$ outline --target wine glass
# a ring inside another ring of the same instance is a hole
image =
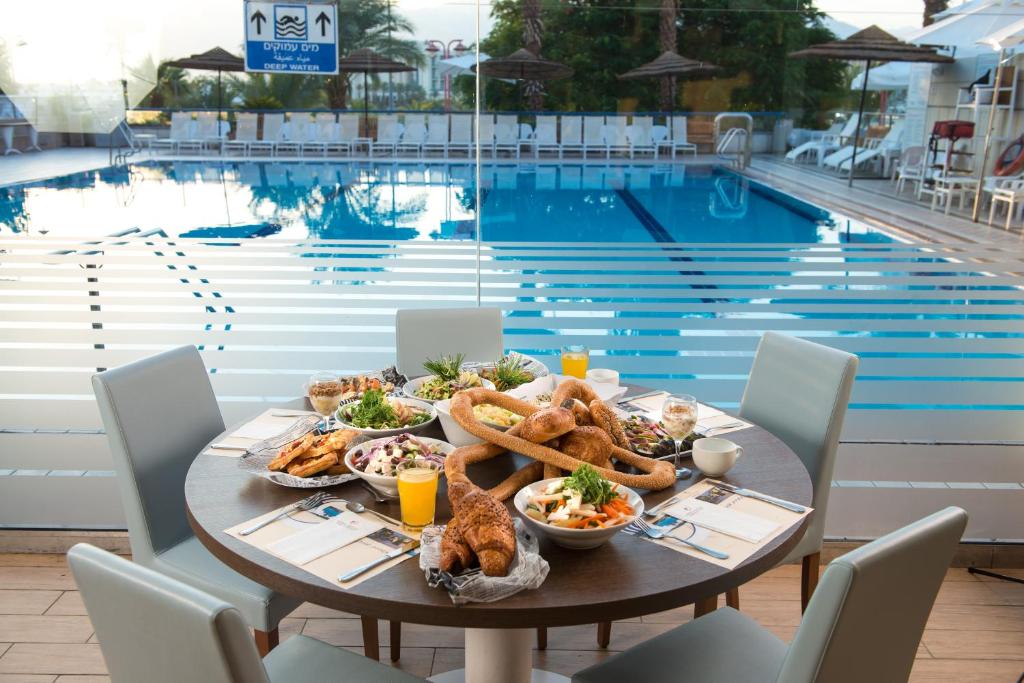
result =
[[[673,438],[675,445],[675,466],[679,468],[680,454],[683,440],[693,431],[697,424],[698,412],[697,400],[691,395],[681,394],[683,395],[672,395],[666,398],[662,411],[662,424],[666,432]]]
[[[322,432],[330,431],[332,424],[332,416],[340,405],[343,389],[339,376],[328,372],[318,372],[309,379],[307,386],[307,394],[314,411],[324,417]]]

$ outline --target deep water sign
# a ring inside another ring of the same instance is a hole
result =
[[[322,74],[338,74],[337,24],[335,4],[290,2],[282,3],[246,1],[244,5],[246,45],[245,56],[245,71],[250,72]]]

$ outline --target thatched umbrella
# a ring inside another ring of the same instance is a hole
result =
[[[217,71],[217,87],[218,121],[219,121],[222,108],[222,72],[244,72],[244,60],[219,47],[215,47],[207,51],[180,59],[167,62],[167,65],[183,69]]]
[[[569,77],[573,74],[573,69],[566,65],[536,55],[525,48],[522,48],[505,57],[495,58],[471,66],[471,70],[488,77],[533,81],[556,80]]]
[[[849,186],[852,186],[856,163],[856,156],[859,140],[867,89],[868,77],[872,62],[910,62],[933,63],[953,63],[953,58],[939,54],[932,48],[914,45],[900,40],[876,26],[872,25],[844,39],[820,44],[790,54],[790,58],[821,58],[848,61],[865,61],[865,75],[860,100],[857,125],[855,130],[854,151],[851,162]]]
[[[413,67],[381,55],[368,48],[361,48],[354,51],[339,60],[339,71],[346,73],[362,73],[364,77],[364,130],[368,128],[368,73],[394,73],[416,71]]]
[[[716,65],[684,57],[673,51],[666,51],[654,60],[618,76],[619,79],[665,78],[670,79],[675,76],[688,75],[700,73],[704,74],[720,69]],[[670,93],[670,98],[674,106],[674,93]]]

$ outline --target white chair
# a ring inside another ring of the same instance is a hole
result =
[[[331,113],[321,112],[315,115],[312,123],[306,125],[306,134],[302,142],[301,154],[305,155],[308,152],[319,152],[322,157],[327,155],[328,147],[331,143],[335,133],[335,115]]]
[[[191,138],[179,141],[178,148],[179,152],[189,150],[200,152],[206,149],[208,144],[217,137],[218,129],[218,123],[216,117],[216,112],[198,112],[192,128]]]
[[[570,116],[559,116],[559,158],[563,158],[568,153],[578,153],[583,156],[583,134],[584,120],[580,116],[570,115]]]
[[[630,143],[626,133],[627,123],[627,117],[622,115],[606,116],[606,124],[603,130],[608,156],[610,157],[612,153],[617,153],[624,156],[630,152]]]
[[[553,116],[537,116],[536,122],[537,126],[534,132],[534,142],[533,147],[535,157],[539,158],[542,152],[549,151],[557,154],[561,158],[563,152],[558,140],[557,117]]]
[[[536,156],[534,132],[533,127],[527,123],[521,123],[518,127],[518,133],[519,149],[516,153],[521,155],[522,150],[525,148],[528,154],[532,150]]]
[[[894,173],[897,185],[897,193],[902,194],[906,183],[910,182],[915,185],[914,194],[919,195],[920,186],[924,183],[926,169],[926,149],[922,146],[915,146],[904,149],[898,161],[894,166]]]
[[[362,140],[360,136],[360,114],[342,113],[338,115],[338,121],[337,134],[334,145],[352,155],[354,155]]]
[[[223,153],[238,151],[244,155],[249,153],[249,145],[257,140],[258,126],[258,115],[251,113],[237,113],[235,117],[236,123],[236,128],[234,140],[225,140],[221,147]]]
[[[467,114],[455,114],[451,116],[451,133],[448,148],[449,157],[452,150],[457,150],[464,151],[467,158],[472,157],[473,153],[472,126],[473,115]]]
[[[672,116],[670,122],[670,138],[659,144],[659,148],[666,148],[673,160],[676,156],[677,152],[691,152],[695,157],[697,153],[697,145],[688,142],[687,117],[683,116]]]
[[[310,123],[310,117],[308,113],[297,113],[293,112],[288,114],[288,121],[284,126],[281,133],[281,140],[277,143],[276,152],[279,154],[290,154],[298,156],[301,154],[302,147],[306,137],[306,130]]]
[[[827,131],[821,138],[803,143],[786,154],[785,159],[794,162],[798,161],[801,157],[814,155],[816,164],[822,165],[824,156],[842,147],[855,136],[860,120],[858,114],[853,114],[837,135]]]
[[[68,553],[68,562],[98,640],[111,683],[177,683],[188,681],[207,683],[314,683],[336,679],[344,671],[344,680],[353,683],[411,683],[422,679],[304,635],[294,635],[263,659],[247,635],[247,626],[238,609],[226,600],[87,544],[77,544]]]
[[[900,120],[892,125],[884,137],[871,144],[865,144],[865,148],[859,148],[856,157],[856,162],[858,167],[881,160],[883,168],[883,176],[887,169],[885,168],[892,156],[898,153],[902,145],[904,121]],[[854,160],[852,154],[849,158],[845,159],[838,164],[838,170],[850,172]]]
[[[373,157],[376,152],[381,151],[388,151],[393,157],[401,137],[403,128],[399,122],[396,114],[384,114],[378,116],[377,123],[377,134],[376,139],[370,144],[369,156]]]
[[[1020,207],[1019,213],[1024,214],[1024,179],[1019,177],[1015,179],[1007,179],[988,190],[991,202],[989,212],[988,225],[992,225],[998,203],[1006,204],[1006,216],[1005,229],[1009,231],[1012,220]],[[1018,220],[1024,220],[1024,218],[1018,218]]]
[[[519,143],[517,137],[517,127],[516,116],[512,115],[498,115],[494,132],[493,155],[497,156],[503,151],[507,151],[510,156],[514,154],[517,159],[520,158],[519,151]]]
[[[422,148],[424,156],[433,151],[439,151],[444,157],[448,157],[449,131],[449,116],[445,114],[432,114],[428,116],[428,133],[426,141],[423,143]]]
[[[179,146],[182,142],[192,138],[193,121],[191,112],[173,112],[171,116],[171,123],[168,138],[158,138],[152,141],[151,145],[151,149],[158,150],[167,150],[175,153],[179,150]]]
[[[263,127],[260,139],[249,143],[249,149],[251,154],[265,153],[269,156],[273,156],[277,149],[277,146],[282,139],[284,124],[284,115],[280,113],[263,114]]]
[[[406,114],[404,118],[404,129],[401,140],[396,147],[396,154],[400,154],[406,152],[410,152],[414,155],[419,156],[422,150],[422,146],[427,137],[426,116],[422,114]]]
[[[654,146],[654,158],[658,160],[659,153],[662,147],[668,139],[669,131],[668,126],[662,125],[655,125],[651,127],[651,141]]]
[[[609,155],[609,149],[605,135],[605,117],[601,116],[588,116],[583,118],[583,134],[581,154],[584,158],[589,157],[591,153],[595,151],[607,158]]]
[[[486,151],[492,158],[495,154],[495,119],[493,114],[481,114],[479,122],[476,139],[481,151],[481,156]]]
[[[396,367],[399,372],[411,378],[424,375],[423,361],[446,355],[463,353],[466,361],[493,362],[504,355],[501,309],[493,308],[466,308],[442,309],[402,309],[397,311],[395,324],[396,334]]]
[[[626,132],[627,139],[629,143],[629,154],[631,159],[635,158],[636,154],[649,154],[654,158],[656,155],[656,147],[651,136],[651,127],[640,125],[634,123],[627,127]]]

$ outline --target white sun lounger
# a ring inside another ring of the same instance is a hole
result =
[[[189,150],[200,152],[206,149],[209,142],[216,139],[217,133],[217,121],[215,112],[200,112],[196,115],[196,119],[191,128],[191,136],[187,139],[179,140],[178,145],[178,152]]]
[[[519,144],[517,136],[518,127],[515,115],[498,115],[496,118],[496,123],[494,131],[493,154],[497,156],[503,151],[507,151],[510,156],[514,154],[517,159],[520,159],[519,148]]]
[[[519,154],[524,149],[526,149],[528,153],[533,149],[536,157],[534,129],[529,123],[521,123],[518,127],[518,136]]]
[[[881,157],[883,161],[883,166],[887,166],[891,158],[898,154],[902,146],[904,120],[899,120],[893,124],[885,136],[872,147],[864,149],[858,149],[856,159],[857,166],[868,164]],[[847,159],[841,161],[837,168],[841,171],[850,172],[853,159],[852,155]],[[883,167],[883,172],[888,170]]]
[[[697,151],[697,146],[688,141],[687,132],[687,117],[683,116],[672,116],[669,122],[670,128],[665,139],[659,142],[657,146],[658,151],[666,150],[674,160],[678,151],[693,153],[696,157]]]
[[[333,113],[320,112],[316,114],[313,121],[306,126],[306,134],[302,144],[301,152],[304,156],[308,152],[312,153],[319,152],[321,156],[326,156],[335,134],[335,117]]]
[[[493,157],[495,153],[494,149],[495,139],[495,120],[493,114],[481,114],[477,130],[476,139],[481,151],[481,155],[486,153]]]
[[[276,154],[297,155],[301,153],[302,145],[306,136],[306,128],[310,121],[309,113],[293,113],[288,114],[289,121],[283,126],[281,133],[281,139],[277,142],[276,149]]]
[[[265,153],[271,156],[275,153],[283,131],[284,118],[284,114],[263,114],[263,128],[260,140],[249,143],[249,149],[252,154]]]
[[[654,142],[652,138],[651,130],[653,126],[653,121],[651,117],[643,116],[634,116],[631,125],[627,127],[626,132],[630,147],[630,158],[634,158],[637,153],[645,154],[649,153],[652,157],[656,157],[657,150]]]
[[[190,112],[173,112],[171,116],[171,123],[168,138],[158,138],[154,140],[151,145],[151,149],[160,150],[168,150],[172,152],[178,152],[180,143],[192,139],[192,130],[193,126],[192,115]]]
[[[601,154],[608,158],[608,145],[604,134],[605,124],[605,117],[601,116],[588,116],[583,118],[583,136],[581,153],[584,158],[590,155],[591,151],[596,151]]]
[[[444,114],[432,114],[428,116],[428,133],[427,138],[422,147],[424,155],[431,151],[437,150],[444,156],[448,155],[449,132],[449,116]]]
[[[533,151],[535,158],[539,158],[542,152],[546,151],[553,152],[561,156],[561,150],[558,140],[557,117],[553,116],[538,116],[536,118],[536,128],[532,131],[532,135],[528,142]],[[520,145],[524,144],[522,140],[522,133]]]
[[[455,114],[451,116],[451,133],[448,148],[449,156],[453,149],[465,151],[466,157],[468,158],[473,156],[472,123],[473,115],[467,114]]]
[[[338,123],[335,137],[328,149],[335,149],[339,151],[343,151],[351,155],[356,151],[356,147],[360,144],[359,128],[360,114],[342,113],[338,115]]]
[[[426,116],[422,114],[406,114],[404,118],[404,129],[401,140],[396,147],[396,154],[410,153],[416,156],[420,155],[422,150],[422,146],[426,139],[427,134],[426,121]]]
[[[403,128],[399,122],[396,114],[384,114],[377,117],[377,136],[370,146],[369,156],[372,157],[379,151],[388,151],[392,156],[396,153],[396,149],[401,137]]]
[[[577,152],[582,155],[583,153],[583,128],[584,124],[583,119],[579,116],[560,116],[559,121],[559,158],[563,158],[566,153]]]
[[[607,116],[604,130],[604,134],[607,151],[609,158],[612,153],[619,153],[625,156],[630,150],[630,143],[626,133],[627,123],[626,117],[621,115]]]
[[[257,140],[258,122],[258,115],[250,113],[238,113],[236,116],[236,128],[234,140],[225,140],[222,144],[222,153],[227,153],[237,151],[247,155],[249,151],[249,144]]]
[[[798,161],[800,157],[814,155],[816,163],[820,166],[823,162],[824,156],[840,148],[850,139],[854,138],[859,122],[859,114],[853,114],[840,131],[838,135],[826,132],[820,139],[806,142],[787,153],[784,159],[794,162]]]

